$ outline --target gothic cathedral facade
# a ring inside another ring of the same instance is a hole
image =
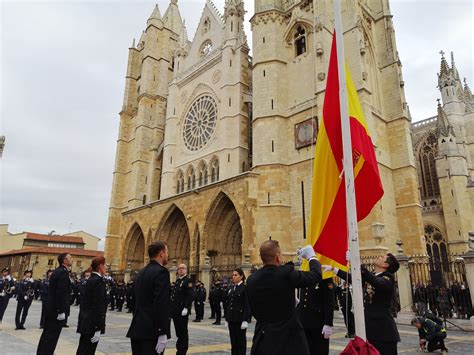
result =
[[[197,275],[205,266],[223,270],[240,265],[260,263],[258,248],[262,241],[272,238],[279,241],[286,259],[293,259],[297,248],[306,244],[306,229],[310,211],[312,162],[317,127],[321,118],[333,27],[332,0],[254,0],[255,14],[251,19],[252,33],[252,57],[244,28],[244,0],[227,0],[222,15],[210,0],[203,1],[204,7],[194,38],[190,41],[176,0],[172,0],[163,16],[155,7],[139,42],[130,48],[123,106],[120,115],[120,125],[105,252],[113,270],[140,269],[147,260],[146,245],[155,240],[167,240],[172,263],[187,262]],[[411,122],[404,94],[402,73],[388,0],[348,0],[342,3],[346,57],[374,143],[385,194],[367,218],[359,224],[362,254],[373,255],[393,251],[402,244],[405,253],[425,253],[423,212],[418,187],[417,165],[411,138]]]

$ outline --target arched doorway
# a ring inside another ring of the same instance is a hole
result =
[[[169,260],[172,265],[182,263],[189,265],[190,243],[189,231],[185,217],[182,211],[174,204],[168,211],[163,218],[158,229],[157,240],[165,240],[168,244],[168,248]]]
[[[143,232],[139,225],[136,222],[132,227],[128,235],[127,241],[126,254],[126,267],[131,269],[135,271],[140,269],[144,266],[145,248],[145,240]]]
[[[221,192],[217,197],[211,206],[206,219],[205,235],[207,250],[207,254],[210,258],[211,266],[219,271],[232,271],[233,268],[242,264],[242,228],[240,222],[240,218],[234,205],[227,195]]]

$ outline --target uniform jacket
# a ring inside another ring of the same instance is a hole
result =
[[[171,290],[171,300],[172,316],[181,316],[181,313],[184,308],[190,309],[193,299],[193,285],[191,281],[187,275],[182,278],[176,280],[175,284]]]
[[[427,318],[423,318],[421,321],[422,328],[418,329],[420,339],[425,339],[429,342],[434,340],[437,337],[442,336],[440,337],[445,337],[446,335],[446,330],[439,324],[432,320]]]
[[[267,265],[250,275],[247,282],[246,292],[250,305],[251,313],[257,320],[251,353],[253,355],[280,355],[294,354],[303,355],[310,354],[303,328],[297,316],[295,306],[295,289],[317,284],[321,281],[321,264],[316,260],[311,260],[310,265],[310,272],[296,271],[291,263],[281,266]]]
[[[17,301],[28,302],[33,300],[34,296],[34,283],[32,280],[28,281],[24,279],[24,280],[19,281],[16,286],[17,297]],[[26,301],[25,297],[27,297]]]
[[[14,280],[10,276],[10,279],[4,279],[3,276],[0,276],[0,297],[11,297],[15,291],[15,284]]]
[[[333,326],[333,319],[335,304],[335,286],[331,277],[327,279],[323,280],[318,284],[303,288],[300,291],[300,302],[297,309],[300,320],[304,328],[322,328],[323,325]]]
[[[46,278],[41,282],[40,291],[41,300],[44,302],[46,302],[48,295],[49,290],[49,286],[50,280]]]
[[[103,335],[105,332],[105,323],[107,307],[107,299],[105,283],[104,279],[96,273],[92,273],[89,279],[87,280],[84,291],[83,300],[81,306],[79,318],[80,318],[77,332],[83,334],[92,334],[100,330]]]
[[[229,289],[227,296],[227,300],[226,321],[229,322],[239,322],[248,321],[250,317],[250,307],[246,291],[246,287],[244,283],[239,284],[241,285],[231,286]]]
[[[69,272],[65,266],[60,266],[51,274],[49,286],[48,295],[46,306],[46,318],[56,319],[58,314],[64,313],[69,316],[70,306],[70,302],[71,284],[69,276]]]
[[[400,339],[396,324],[391,313],[391,309],[395,288],[395,282],[394,277],[391,273],[385,272],[376,275],[370,272],[366,268],[361,268],[362,280],[371,286],[367,291],[368,297],[364,300],[366,332],[368,341],[373,340],[385,342],[399,342]],[[346,272],[339,270],[337,275],[343,279],[351,282],[351,277]]]
[[[170,339],[170,278],[169,271],[163,266],[154,260],[151,260],[148,265],[139,272],[134,282],[135,300],[135,307],[132,321],[126,337],[134,339],[151,339],[156,340],[158,336],[166,334]]]

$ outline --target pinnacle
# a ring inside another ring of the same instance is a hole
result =
[[[156,19],[160,20],[162,19],[159,9],[158,4],[156,4],[154,9],[149,19]]]

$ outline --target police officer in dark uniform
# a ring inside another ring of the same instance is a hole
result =
[[[336,288],[336,294],[343,316],[347,331],[346,338],[353,338],[355,334],[355,324],[354,315],[352,311],[352,299],[350,285],[343,280],[340,285]]]
[[[231,355],[246,355],[246,331],[248,327],[248,321],[250,317],[250,308],[249,303],[245,289],[246,287],[244,283],[245,279],[245,274],[241,268],[237,268],[233,271],[232,278],[233,286],[230,287],[227,295],[227,304],[226,319],[229,331],[231,343]]]
[[[213,299],[214,299],[215,291],[216,286],[213,284],[211,284],[208,297],[210,308],[211,313],[209,318],[207,319],[215,319],[215,311]]]
[[[447,352],[448,350],[445,345],[444,340],[447,336],[446,329],[443,327],[442,322],[438,323],[431,319],[422,317],[417,317],[412,320],[411,324],[413,325],[418,329],[420,341],[420,348],[424,349],[425,347],[428,352],[432,352],[439,349],[443,352]]]
[[[335,304],[335,290],[332,278],[328,278],[313,286],[313,285],[300,289],[300,301],[297,309],[300,320],[303,326],[311,355],[318,355],[329,354],[329,339],[332,334],[333,319]]]
[[[0,279],[0,331],[1,329],[3,317],[9,302],[10,296],[11,298],[15,290],[15,284],[13,278],[10,276],[8,268],[2,268],[2,276]]]
[[[365,267],[361,267],[362,281],[367,283],[367,296],[364,301],[366,333],[367,339],[381,354],[388,355],[397,355],[397,344],[400,340],[396,324],[391,313],[392,303],[394,298],[395,284],[394,273],[398,271],[399,267],[398,260],[391,254],[389,253],[377,258],[374,263],[374,272],[369,272]],[[351,283],[351,275],[343,271],[328,265],[323,265],[324,271],[333,271],[341,278]]]
[[[307,246],[299,250],[298,254],[309,261],[310,271],[306,272],[295,270],[293,264],[282,265],[282,254],[278,242],[274,240],[267,240],[260,247],[260,255],[264,266],[248,277],[246,290],[252,314],[256,320],[256,324],[251,353],[253,355],[286,355],[290,354],[309,355],[309,350],[303,328],[296,312],[295,289],[317,284],[321,281],[321,265],[317,259],[312,246]]]
[[[116,287],[116,304],[117,312],[122,312],[124,302],[125,302],[126,291],[126,287],[122,280],[119,280]]]
[[[197,281],[193,294],[194,305],[195,309],[196,317],[193,321],[194,322],[200,322],[203,320],[204,314],[204,304],[206,297],[206,291],[203,284],[199,281]]]
[[[17,306],[15,318],[15,322],[16,326],[15,330],[21,330],[26,328],[24,326],[29,309],[34,298],[34,280],[31,278],[32,274],[32,270],[27,270],[24,272],[24,276],[23,280],[18,282],[16,287],[17,295]]]
[[[193,285],[190,279],[187,275],[187,266],[184,264],[179,264],[177,271],[178,277],[174,285],[171,290],[171,313],[177,338],[176,347],[177,351],[176,355],[183,355],[187,353],[189,343],[188,336],[188,325],[189,311],[192,304],[193,289]]]
[[[221,308],[221,304],[222,300],[224,297],[224,291],[222,287],[222,284],[220,280],[215,281],[214,289],[214,293],[211,301],[209,302],[212,302],[215,314],[215,321],[211,324],[216,325],[220,325],[221,323],[222,312]]]
[[[42,334],[37,349],[37,355],[53,355],[63,326],[70,308],[70,293],[71,285],[68,268],[72,266],[73,259],[69,253],[63,253],[58,256],[59,266],[51,275],[48,293],[46,312]]]
[[[126,295],[127,309],[128,309],[127,313],[133,313],[133,312],[135,308],[135,304],[134,285],[134,280],[132,279],[127,283],[126,290]]]
[[[42,304],[40,322],[40,329],[42,329],[44,325],[44,323],[46,312],[46,306],[48,297],[50,278],[53,271],[52,270],[48,270],[46,274],[46,275],[45,279],[41,282],[40,291],[41,300]]]

